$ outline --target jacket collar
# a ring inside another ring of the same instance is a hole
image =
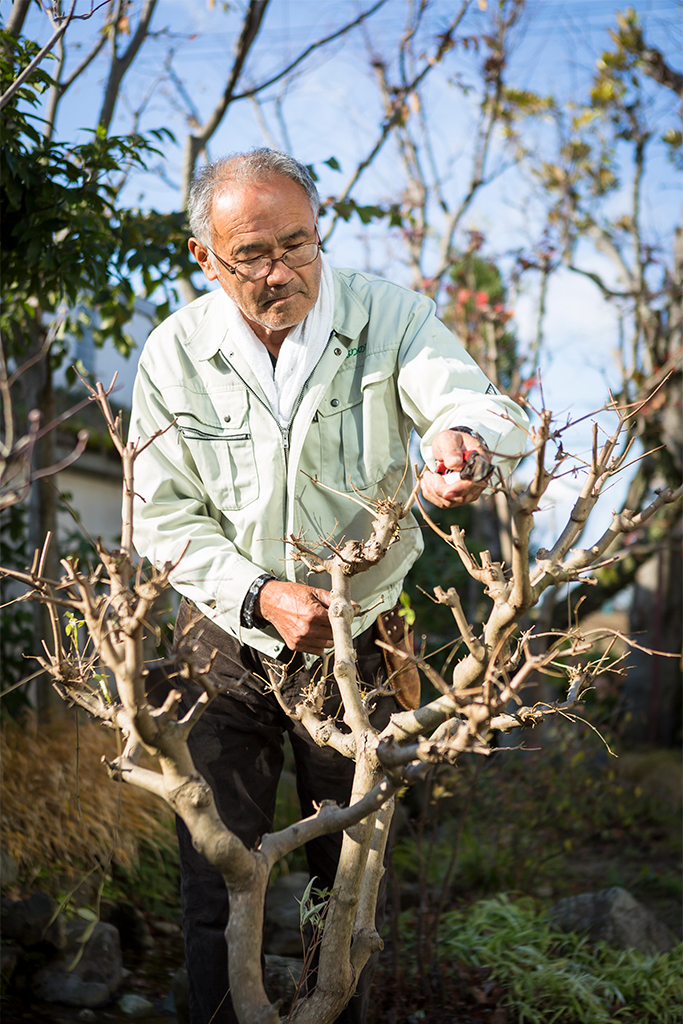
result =
[[[222,299],[223,293],[221,288],[214,290],[191,303],[188,308],[198,309],[198,319],[194,329],[185,341],[185,349],[199,361],[211,359],[221,348],[226,337],[227,331],[225,320],[222,314],[223,304]]]
[[[347,282],[345,274],[333,268],[333,273],[335,285],[335,307],[333,323],[333,331],[338,335],[351,339],[358,337],[369,319],[368,311],[352,291]]]

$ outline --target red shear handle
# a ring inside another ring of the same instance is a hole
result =
[[[487,480],[494,471],[493,465],[476,449],[465,450],[462,454],[463,466],[460,471],[460,478],[464,480],[469,480],[480,482]],[[449,470],[442,459],[437,466],[437,474],[444,475],[453,471]]]
[[[442,475],[452,471],[447,468],[443,460],[442,460],[437,464],[436,472]],[[464,450],[462,456],[463,461],[465,464],[471,455],[475,454],[481,454],[476,449]]]

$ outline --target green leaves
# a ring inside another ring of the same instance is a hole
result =
[[[301,900],[297,900],[300,906],[300,928],[303,934],[306,927],[310,925],[317,930],[322,927],[329,903],[331,891],[326,888],[321,890],[313,888],[317,876],[312,876],[302,896]],[[313,896],[319,901],[314,901]]]
[[[680,129],[669,128],[662,136],[662,140],[669,149],[668,156],[675,167],[680,170],[683,170],[683,133]]]
[[[650,958],[633,950],[618,950],[601,943],[591,944],[578,935],[558,935],[551,930],[547,919],[528,898],[512,902],[506,895],[475,903],[467,910],[445,914],[442,937],[442,954],[452,961],[490,970],[490,978],[503,988],[502,1004],[514,1009],[517,1019],[533,1024],[610,1024],[656,1020],[660,1024],[673,1024],[680,1019],[681,990],[680,949]]]
[[[415,611],[412,607],[409,595],[404,591],[402,591],[399,597],[401,607],[398,613],[400,617],[404,617],[406,623],[409,627],[413,626],[416,620],[416,615]]]
[[[78,645],[78,637],[80,629],[85,625],[85,621],[77,618],[75,614],[71,611],[67,610],[65,613],[65,624],[64,628],[66,636],[70,639],[72,643],[76,646]]]
[[[39,68],[5,109],[0,124],[0,214],[3,225],[3,243],[0,259],[2,306],[0,329],[21,351],[28,324],[38,310],[43,317],[53,314],[61,303],[69,309],[65,328],[78,337],[82,331],[83,311],[87,311],[96,345],[109,340],[126,355],[133,344],[125,329],[132,315],[136,294],[130,278],[137,270],[147,297],[160,287],[167,288],[166,301],[175,296],[171,283],[191,273],[182,227],[183,215],[142,214],[119,206],[118,193],[122,177],[130,167],[145,168],[151,157],[163,156],[158,145],[176,141],[168,130],[161,129],[142,135],[111,137],[99,126],[84,143],[46,142],[33,124],[39,120],[30,110],[39,103],[39,92],[51,82],[49,76]],[[31,41],[16,41],[2,34],[0,52],[0,85],[3,91],[37,49]]]
[[[364,205],[359,204],[351,197],[339,200],[330,197],[322,212],[326,212],[326,209],[331,209],[346,222],[350,221],[354,214],[358,216],[361,222],[366,225],[375,220],[387,219],[390,227],[400,227],[403,221],[398,205],[394,204],[385,207],[376,204]]]
[[[503,114],[510,120],[519,120],[525,117],[538,115],[551,110],[555,107],[555,102],[552,96],[542,96],[531,91],[504,86],[502,90]]]

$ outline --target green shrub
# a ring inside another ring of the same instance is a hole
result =
[[[487,969],[491,980],[503,989],[499,1004],[508,1008],[510,1020],[523,1024],[647,1024],[675,1024],[682,1020],[683,990],[681,971],[681,948],[655,956],[646,956],[634,950],[619,950],[602,943],[592,944],[576,934],[561,935],[551,930],[546,917],[529,898],[512,902],[506,895],[474,903],[465,910],[444,914],[440,936],[440,958],[466,967]]]

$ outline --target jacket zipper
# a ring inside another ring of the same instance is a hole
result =
[[[314,365],[308,377],[303,384],[296,402],[293,408],[288,427],[284,428],[280,427],[283,438],[283,445],[285,452],[285,466],[288,474],[288,463],[290,444],[291,426],[303,400],[304,395],[310,381],[316,368]]]
[[[313,367],[308,377],[302,386],[287,427],[281,425],[274,414],[269,404],[261,398],[235,368],[231,363],[230,365],[232,370],[241,381],[245,387],[261,404],[269,413],[276,423],[281,433],[285,471],[285,501],[283,509],[283,538],[286,537],[288,513],[288,472],[290,443],[291,425],[302,402],[307,387],[312,377],[317,365]],[[328,344],[334,333],[331,332]]]

